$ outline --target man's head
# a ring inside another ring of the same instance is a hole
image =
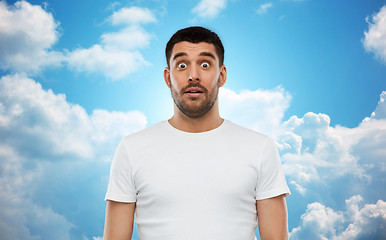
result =
[[[226,68],[223,64],[223,47],[218,36],[209,30],[199,27],[193,27],[180,30],[172,36],[166,47],[166,53],[168,60],[168,67],[165,68],[164,73],[165,82],[170,89],[175,105],[175,114],[182,114],[190,118],[199,118],[210,113],[218,114],[218,101],[217,99],[219,87],[224,86],[226,79]]]
[[[220,39],[217,34],[208,29],[201,27],[196,26],[194,27],[190,27],[182,29],[178,31],[171,37],[166,46],[165,53],[168,67],[170,67],[170,58],[172,54],[173,48],[175,44],[181,42],[185,41],[193,43],[197,43],[204,42],[208,43],[213,44],[216,50],[217,56],[219,60],[220,68],[223,64],[224,60],[224,48],[222,43]]]

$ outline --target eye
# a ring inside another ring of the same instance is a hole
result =
[[[184,63],[179,63],[177,66],[178,69],[184,69],[188,66]]]
[[[201,67],[205,68],[209,68],[210,64],[207,62],[203,62],[202,64],[201,62]]]

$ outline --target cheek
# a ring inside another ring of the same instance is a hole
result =
[[[172,78],[168,81],[170,81],[170,87],[171,91],[175,92],[176,93],[180,92],[181,87],[177,81],[174,81],[176,80]]]
[[[173,86],[174,84],[174,88],[176,89],[180,89],[185,86],[188,82],[188,79],[189,77],[186,72],[188,71],[183,72],[179,72],[175,71],[177,72],[172,72],[170,76],[170,81]]]
[[[213,74],[210,79],[211,80],[210,83],[211,88],[215,88],[216,86],[216,89],[219,85],[220,75],[218,74]]]
[[[176,86],[177,86],[183,82],[185,81],[182,81],[186,78],[185,77],[182,73],[176,73],[172,72],[174,73],[170,74],[169,79],[173,85],[174,84]]]

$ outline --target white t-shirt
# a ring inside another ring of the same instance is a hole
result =
[[[254,240],[257,223],[256,200],[266,199],[283,194],[290,194],[281,166],[278,152],[274,142],[266,136],[239,126],[225,119],[221,126],[210,131],[198,133],[190,133],[178,130],[171,126],[167,121],[161,122],[139,132],[127,136],[119,143],[112,162],[110,180],[107,193],[105,199],[120,202],[136,202],[135,219],[141,240],[195,240],[199,239],[222,240]]]

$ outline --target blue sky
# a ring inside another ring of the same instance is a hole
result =
[[[217,32],[224,42],[228,81],[220,93],[220,107],[223,117],[245,126],[269,135],[277,142],[292,195],[288,199],[290,239],[380,239],[386,237],[386,192],[383,187],[386,181],[386,25],[386,1],[337,0],[291,0],[243,1],[239,0],[163,1],[71,1],[0,1],[0,232],[4,239],[100,239],[103,232],[105,204],[103,200],[107,185],[111,157],[118,142],[123,136],[170,117],[172,113],[172,101],[162,75],[165,66],[164,47],[171,35],[180,28],[195,25],[205,26]],[[133,239],[139,239],[136,232]]]

